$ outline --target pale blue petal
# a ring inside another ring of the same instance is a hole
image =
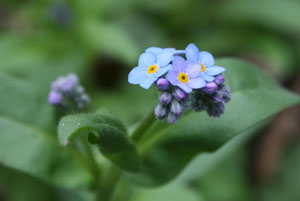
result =
[[[134,68],[130,71],[130,72],[128,76],[128,82],[132,84],[139,84],[141,80],[145,77],[147,72],[146,71],[144,68],[140,67],[136,67]]]
[[[152,76],[146,76],[142,81],[141,79],[140,86],[145,89],[149,89],[153,83],[158,79]]]
[[[198,78],[192,79],[190,79],[187,83],[187,84],[190,88],[197,89],[204,87],[206,84],[205,80],[199,77]]]
[[[217,66],[213,66],[208,68],[207,68],[205,72],[209,75],[213,75],[211,76],[217,75],[223,73],[226,69],[222,67]]]
[[[208,82],[212,82],[214,79],[214,77],[206,74],[205,72],[201,72],[199,75],[199,77],[200,77],[207,81]]]
[[[157,56],[156,59],[157,57],[156,63],[160,66],[165,66],[169,64],[173,59],[174,58],[174,54],[173,56],[175,50],[171,48],[167,48],[169,49],[163,49],[162,52],[156,55]]]
[[[154,76],[158,78],[159,77],[163,75],[168,72],[168,71],[172,69],[172,65],[170,63],[168,66],[160,67],[157,72],[154,73]]]
[[[185,50],[186,50],[186,57],[188,62],[198,63],[199,59],[199,49],[192,43],[188,45]]]
[[[152,65],[156,62],[156,58],[154,54],[150,52],[149,53],[145,53],[141,54],[141,57],[140,55],[138,63],[139,67],[147,68],[151,65]]]
[[[148,48],[144,51],[147,53],[152,52],[150,53],[158,54],[164,49],[157,47],[151,47],[149,48]]]
[[[214,57],[209,52],[205,51],[201,51],[199,54],[199,62],[203,64],[205,67],[209,67],[213,65],[214,65]]]
[[[191,93],[192,92],[192,88],[191,88],[185,84],[184,84],[180,82],[179,82],[177,86],[184,90],[186,93]]]
[[[191,63],[187,64],[186,72],[190,78],[194,78],[198,77],[201,71],[201,67],[200,64],[194,63]]]
[[[185,72],[186,68],[186,64],[187,66],[185,59],[183,57],[179,56],[175,56],[173,62],[172,61],[173,69],[176,70],[174,71],[178,73],[182,72]]]
[[[174,70],[170,70],[172,71],[169,71],[166,77],[166,78],[172,85],[177,86],[178,78],[177,80],[178,75]]]

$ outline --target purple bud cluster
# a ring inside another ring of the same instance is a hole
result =
[[[227,86],[222,83],[224,83],[224,79],[223,75],[219,75],[215,78],[214,82],[207,83],[205,87],[201,89],[195,91],[191,96],[191,107],[194,111],[198,112],[205,111],[207,112],[209,116],[215,117],[219,117],[224,113],[225,107],[225,103],[229,102],[231,99],[230,90]]]
[[[161,78],[157,80],[156,85],[158,89],[162,92],[160,96],[158,105],[155,108],[155,115],[157,119],[161,120],[167,118],[167,121],[172,124],[176,123],[178,119],[182,116],[183,112],[189,108],[188,106],[189,96],[189,95],[179,88],[177,87],[170,87],[170,85],[166,78]]]
[[[53,105],[53,106],[66,109],[74,107],[77,109],[81,109],[85,107],[90,101],[89,97],[85,92],[84,88],[80,85],[79,80],[76,74],[72,73],[64,77],[60,77],[52,83],[51,88],[51,90],[48,96],[48,100],[49,104]]]

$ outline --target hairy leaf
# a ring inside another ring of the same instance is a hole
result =
[[[89,141],[97,145],[101,153],[114,163],[120,167],[126,170],[131,172],[135,172],[139,171],[140,164],[136,149],[134,144],[128,139],[126,129],[121,122],[117,119],[113,117],[106,115],[95,113],[97,114],[82,114],[66,116],[60,121],[58,129],[59,140],[61,144],[67,145],[77,136],[81,134],[94,134],[89,136]]]
[[[62,147],[57,143],[53,133],[47,133],[43,130],[52,130],[54,122],[53,111],[48,105],[46,97],[40,96],[39,88],[26,81],[15,78],[6,74],[0,73],[0,80],[0,111],[0,163],[6,167],[17,170],[43,180],[52,184],[68,188],[81,187],[85,187],[89,186],[92,180],[89,170],[82,159],[68,149]]]
[[[169,125],[165,122],[157,122],[139,144],[139,150],[142,160],[142,168],[139,175],[130,175],[130,179],[139,184],[154,186],[166,183],[178,175],[196,154],[215,151],[227,142],[255,125],[285,108],[300,102],[300,98],[282,88],[270,78],[255,67],[242,61],[233,59],[222,59],[217,61],[217,65],[228,68],[224,75],[226,79],[226,84],[230,86],[232,93],[232,101],[227,104],[225,114],[220,118],[211,118],[204,112],[199,113],[191,112],[186,115],[174,126]]]
[[[70,188],[80,187],[80,188],[89,186],[92,179],[87,167],[83,164],[83,160],[79,158],[72,152],[60,146],[52,137],[47,135],[41,131],[23,123],[10,119],[11,118],[0,117],[0,125],[1,129],[0,138],[0,160],[3,165],[20,171],[32,175],[52,184]]]

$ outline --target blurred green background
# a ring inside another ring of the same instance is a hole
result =
[[[58,1],[42,0],[38,1],[28,0],[0,0],[0,71],[39,86],[46,102],[51,83],[56,77],[72,72],[77,73],[92,99],[92,109],[102,108],[119,116],[129,126],[137,121],[155,105],[157,97],[155,90],[147,91],[127,83],[127,75],[131,68],[136,66],[139,54],[151,46],[184,48],[193,41],[201,50],[211,51],[216,57],[228,56],[241,58],[257,65],[280,82],[284,86],[300,94],[300,0],[80,0]],[[285,111],[239,138],[226,145],[204,164],[197,163],[197,157],[176,180],[161,188],[155,189],[141,189],[132,186],[134,193],[129,200],[136,201],[161,200],[212,201],[300,201],[299,187],[300,183],[300,110],[298,106]],[[49,200],[66,201],[83,201],[93,199],[89,192],[76,192],[51,186],[25,174],[0,166],[0,201],[45,201]],[[51,130],[56,128],[52,125]]]

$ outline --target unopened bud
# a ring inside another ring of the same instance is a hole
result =
[[[204,92],[210,94],[212,94],[216,92],[218,88],[217,84],[214,82],[210,82],[208,83],[207,83],[205,87],[203,89]]]
[[[165,92],[161,94],[160,97],[160,103],[164,105],[166,105],[170,103],[172,99],[172,97],[171,93]]]
[[[163,91],[169,89],[169,85],[170,85],[167,79],[165,78],[161,78],[157,80],[156,85],[159,90]]]

